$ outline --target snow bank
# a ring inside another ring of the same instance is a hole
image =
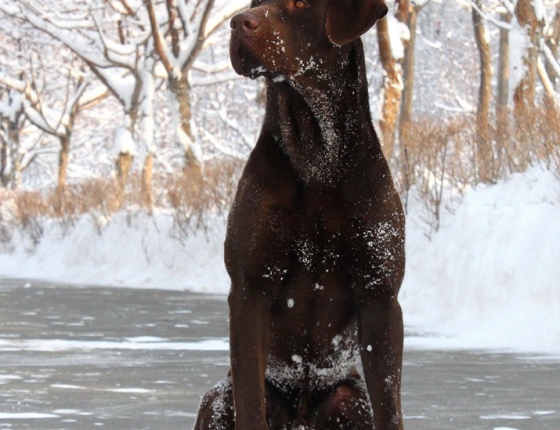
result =
[[[35,247],[31,245],[29,239],[19,234],[12,240],[16,250],[10,254],[0,254],[0,275],[7,277],[50,280],[68,283],[176,290],[188,290],[192,292],[226,294],[229,289],[229,280],[223,264],[223,242],[225,235],[225,221],[221,218],[213,220],[207,233],[201,232],[193,233],[182,239],[173,225],[171,215],[161,214],[151,217],[141,214],[121,214],[100,230],[89,216],[81,218],[75,226],[64,229],[54,224],[47,225],[40,243]]]
[[[560,354],[560,188],[560,181],[548,171],[535,168],[522,175],[515,175],[507,181],[490,187],[481,186],[468,194],[453,216],[444,219],[442,228],[428,241],[419,218],[420,208],[413,206],[408,220],[407,243],[407,272],[401,295],[407,326],[432,334],[429,338],[407,337],[408,347],[509,349]],[[225,235],[225,219],[216,219],[208,233],[193,234],[184,243],[174,238],[172,217],[165,214],[150,217],[121,214],[100,232],[88,216],[64,233],[60,226],[47,225],[42,241],[32,253],[27,238],[16,236],[13,241],[15,251],[10,254],[0,254],[0,274],[9,277],[47,279],[81,284],[189,290],[195,292],[227,294],[229,281],[223,265],[223,239]]]
[[[481,186],[468,194],[456,212],[429,242],[413,215],[409,216],[407,244],[407,273],[401,294],[401,301],[409,324],[443,336],[440,344],[445,347],[495,348],[560,353],[560,200],[560,181],[550,172],[535,168],[522,175],[516,174],[506,182],[488,187]]]

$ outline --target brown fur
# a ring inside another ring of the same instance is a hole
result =
[[[231,57],[235,72],[250,77],[264,76],[267,81],[267,107],[261,134],[245,168],[229,218],[225,250],[226,266],[232,282],[229,298],[230,314],[231,375],[203,398],[195,430],[221,429],[254,430],[294,428],[335,429],[370,429],[403,430],[400,396],[403,333],[402,316],[397,297],[404,273],[404,214],[370,116],[363,49],[359,36],[387,12],[382,0],[263,0],[232,19]],[[365,384],[354,367],[360,358],[364,371]]]

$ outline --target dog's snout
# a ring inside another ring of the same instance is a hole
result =
[[[256,31],[259,26],[259,22],[258,17],[251,13],[245,12],[246,13],[241,13],[233,17],[230,23],[230,27],[234,30],[238,30],[242,31],[246,33],[250,33]]]

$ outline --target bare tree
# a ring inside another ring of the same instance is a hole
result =
[[[25,0],[9,6],[0,6],[6,13],[25,22],[53,37],[80,57],[121,104],[124,112],[124,121],[121,131],[116,134],[122,137],[114,143],[124,145],[118,149],[119,154],[118,163],[119,184],[124,187],[134,155],[138,152],[133,138],[138,125],[138,138],[142,157],[143,173],[142,177],[147,180],[142,186],[145,193],[144,200],[149,205],[153,200],[151,179],[152,175],[151,171],[155,147],[153,102],[156,84],[155,68],[156,63],[150,43],[150,34],[147,28],[136,20],[134,13],[125,8],[116,23],[105,15],[110,11],[99,2],[96,9],[91,3],[86,11],[71,6],[66,8],[49,3],[48,0]],[[129,6],[124,0],[120,3]],[[99,16],[94,15],[93,11],[98,12]]]
[[[215,0],[202,0],[198,2],[185,2],[181,0],[168,0],[158,3],[148,0],[142,2],[97,0],[85,8],[65,6],[46,0],[24,0],[0,9],[27,22],[57,39],[74,51],[91,69],[121,103],[124,113],[124,124],[117,134],[116,142],[120,145],[117,167],[120,188],[126,184],[129,170],[136,155],[141,157],[143,168],[144,204],[149,207],[153,199],[151,188],[153,159],[155,154],[154,127],[155,120],[153,107],[156,88],[162,80],[167,80],[172,102],[170,112],[175,118],[176,141],[182,145],[185,155],[186,164],[200,171],[202,150],[195,139],[191,124],[191,84],[189,80],[189,71],[195,68],[195,61],[208,37],[233,14],[247,5],[247,0],[230,2],[216,13],[210,16]],[[135,144],[136,139],[140,144],[138,149]]]
[[[403,77],[402,100],[400,108],[399,121],[398,127],[399,131],[400,154],[400,161],[402,168],[402,186],[405,193],[405,209],[408,205],[408,192],[413,184],[414,168],[409,156],[409,147],[411,140],[412,112],[415,66],[415,56],[418,15],[424,6],[428,4],[431,0],[413,1],[408,6],[408,14],[402,16],[403,21],[405,21],[408,28],[410,36],[404,51],[403,66]]]
[[[556,89],[555,82],[560,82],[560,63],[557,58],[558,54],[558,45],[560,41],[560,3],[556,3],[556,12],[550,23],[546,23],[545,20],[541,20],[543,37],[541,41],[541,49],[544,54],[544,61],[539,57],[537,65],[537,70],[545,92],[545,102],[548,108],[556,110],[560,110],[560,93]]]
[[[537,68],[537,63],[541,26],[539,22],[542,18],[536,16],[534,5],[534,1],[540,2],[541,0],[518,0],[515,6],[514,14],[510,36],[510,56],[512,77],[511,81],[515,112],[518,118],[523,116],[527,109],[533,107],[535,102],[535,95]]]
[[[5,102],[0,102],[0,179],[2,186],[17,189],[21,184],[21,173],[20,142],[20,132],[23,126],[24,121],[22,95],[16,91],[9,89],[4,91],[6,98]]]
[[[477,156],[478,174],[480,182],[489,183],[492,179],[492,157],[491,144],[489,132],[489,118],[492,89],[492,62],[489,36],[484,26],[482,15],[480,11],[482,7],[482,0],[475,0],[475,7],[472,8],[472,18],[476,44],[479,52],[480,60],[480,79],[479,94],[477,112]]]
[[[28,63],[27,73],[21,72],[19,78],[12,78],[0,72],[0,83],[18,93],[22,101],[20,110],[34,126],[57,139],[60,145],[58,163],[57,192],[62,192],[66,186],[71,138],[76,117],[82,108],[96,102],[100,98],[104,96],[103,92],[94,91],[83,97],[89,82],[86,75],[69,60],[57,76],[65,78],[61,83],[64,87],[62,100],[55,100],[46,87],[48,62],[45,62],[41,54],[34,52],[29,53],[20,53],[20,56],[26,56]],[[11,140],[15,139],[15,131],[16,123],[11,121]],[[40,79],[39,74],[43,75]]]
[[[559,51],[558,46],[560,43],[560,3],[556,2],[556,11],[554,17],[545,32],[545,42],[553,58],[558,58]],[[557,71],[551,59],[547,58],[546,65],[546,70],[547,74],[553,82],[560,82],[560,75]]]
[[[406,21],[410,32],[410,38],[405,48],[403,64],[403,77],[404,85],[402,95],[402,101],[399,120],[399,135],[402,142],[406,142],[409,137],[409,132],[412,119],[412,107],[414,87],[415,59],[417,28],[418,16],[420,12],[430,0],[427,1],[413,1],[410,6]]]
[[[408,42],[410,34],[406,24],[410,6],[410,0],[395,0],[396,13],[391,12],[383,19],[377,22],[377,33],[379,49],[379,57],[385,73],[383,87],[383,103],[379,125],[382,133],[383,149],[385,156],[390,159],[393,153],[396,129],[401,101],[402,90],[403,86],[402,63],[404,56],[404,44]],[[399,38],[390,36],[397,34]]]
[[[221,24],[240,10],[248,6],[248,0],[230,2],[228,6],[220,11],[212,21],[210,14],[215,4],[215,0],[203,0],[194,5],[178,0],[165,0],[165,13],[157,13],[157,7],[152,0],[143,0],[148,13],[155,50],[167,73],[168,86],[170,91],[172,104],[171,113],[175,116],[176,138],[178,143],[184,148],[185,158],[185,167],[200,171],[201,165],[201,150],[195,139],[191,124],[192,117],[191,106],[191,84],[188,77],[188,73],[193,67],[197,58],[210,34],[216,30]]]
[[[501,159],[503,151],[507,143],[508,135],[508,123],[509,109],[508,105],[509,93],[510,62],[509,59],[509,31],[505,26],[500,28],[499,32],[500,36],[499,47],[499,60],[497,77],[498,83],[497,88],[496,111],[496,120],[497,132],[496,143],[496,150],[497,166],[501,165]],[[500,13],[502,23],[509,25],[511,21],[511,15],[506,9]]]

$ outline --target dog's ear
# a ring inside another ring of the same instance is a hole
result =
[[[326,32],[327,36],[332,43],[336,45],[341,46],[358,38],[373,26],[375,22],[384,17],[387,13],[388,9],[383,0],[330,0],[326,20]]]

